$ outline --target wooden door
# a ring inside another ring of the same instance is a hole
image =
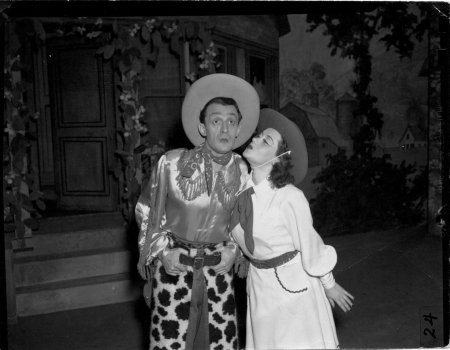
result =
[[[71,42],[55,40],[49,46],[48,55],[51,95],[52,122],[54,153],[55,186],[58,197],[58,208],[67,210],[110,211],[118,210],[119,195],[118,184],[107,170],[115,161],[114,154],[116,146],[116,126],[113,65],[112,60],[106,61],[94,54],[101,44],[100,42],[94,43]]]

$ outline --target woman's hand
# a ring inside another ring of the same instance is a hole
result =
[[[337,303],[344,312],[351,311],[353,304],[351,300],[355,298],[338,284],[336,282],[333,288],[327,289],[325,289],[325,292],[328,299],[333,308],[335,307],[335,303]]]

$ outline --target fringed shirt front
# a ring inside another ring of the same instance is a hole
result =
[[[228,230],[231,213],[236,200],[236,194],[241,183],[241,177],[245,178],[248,172],[246,164],[238,155],[233,154],[229,163],[222,167],[220,171],[214,174],[212,192],[208,194],[205,172],[205,163],[199,152],[201,145],[191,150],[179,149],[170,151],[163,155],[152,173],[149,183],[143,191],[136,206],[136,219],[140,227],[139,238],[140,257],[139,269],[143,275],[144,269],[168,243],[166,232],[172,232],[178,237],[189,241],[213,243],[218,243],[231,240]],[[196,169],[190,177],[182,176],[182,171],[186,165]]]

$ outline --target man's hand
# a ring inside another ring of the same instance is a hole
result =
[[[335,283],[334,287],[333,287],[329,289],[325,289],[325,292],[328,299],[333,308],[335,307],[335,301],[339,306],[344,312],[351,311],[353,304],[350,298],[354,299],[354,297],[349,293],[342,288],[339,284]]]
[[[229,272],[233,265],[235,261],[237,256],[238,248],[233,249],[230,247],[224,246],[222,246],[215,250],[221,253],[221,260],[219,264],[209,267],[212,269],[219,275],[223,275],[228,272]]]
[[[159,253],[159,258],[161,261],[165,269],[166,273],[172,276],[174,276],[178,275],[187,270],[187,266],[179,262],[180,252],[177,248],[173,250],[165,250]]]

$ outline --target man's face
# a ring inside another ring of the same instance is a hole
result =
[[[230,152],[233,148],[235,140],[239,133],[241,126],[239,122],[239,118],[238,113],[235,107],[231,105],[225,106],[213,103],[206,109],[205,118],[205,124],[199,124],[199,130],[202,136],[206,137],[206,143],[214,155],[220,155]]]

